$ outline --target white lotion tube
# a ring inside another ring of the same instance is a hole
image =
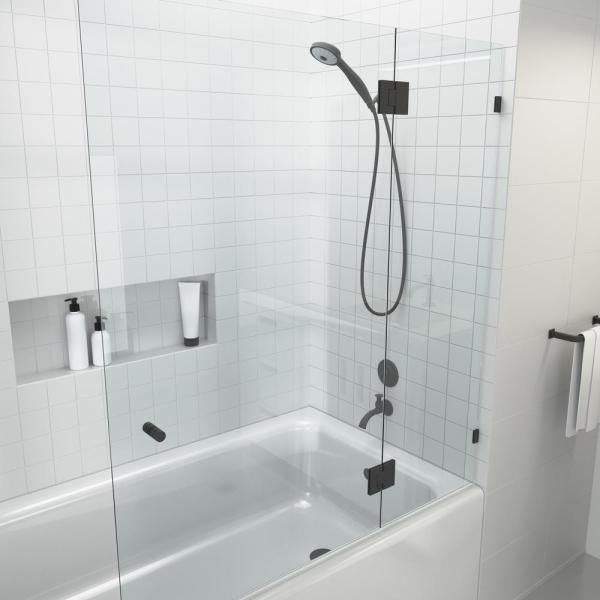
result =
[[[199,330],[201,282],[178,282],[182,319],[184,342],[184,346],[195,346],[199,345]]]

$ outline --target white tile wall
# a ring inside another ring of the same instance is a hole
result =
[[[412,81],[411,115],[395,122],[395,135],[407,201],[410,245],[409,285],[403,305],[390,323],[390,354],[401,368],[401,382],[394,392],[397,409],[388,429],[388,440],[478,481],[485,481],[499,272],[502,243],[518,4],[410,1],[402,3],[331,3],[304,7],[355,21],[314,21],[292,13],[249,15],[244,6],[163,3],[163,12],[126,1],[81,2],[94,196],[94,219],[101,288],[214,272],[217,301],[216,397],[223,412],[211,433],[311,403],[354,423],[369,406],[379,385],[374,368],[383,356],[384,323],[368,317],[359,300],[357,268],[372,154],[372,125],[360,102],[338,72],[320,68],[306,52],[310,42],[320,38],[334,41],[373,88],[378,77],[393,77],[393,35],[387,24],[396,22],[405,29],[398,36],[398,77]],[[93,257],[81,109],[82,94],[77,51],[72,38],[73,14],[63,3],[48,0],[40,13],[16,1],[11,11],[0,12],[11,25],[2,62],[5,115],[22,115],[21,131],[6,129],[7,145],[0,148],[1,184],[14,200],[2,212],[2,241],[10,300],[94,287]],[[385,297],[386,222],[389,198],[389,152],[383,151],[366,283],[371,300],[380,306]],[[14,20],[29,15],[45,24],[45,38],[16,43]],[[133,438],[122,437],[122,460],[142,454]],[[504,116],[488,115],[494,94],[504,95]],[[466,443],[474,426],[482,426],[482,443],[474,452]],[[186,432],[177,432],[182,443],[196,436],[195,416]],[[204,400],[197,398],[190,410],[201,412]],[[394,244],[401,238],[395,225]]]
[[[230,426],[230,415],[219,399],[217,389],[216,349],[213,345],[166,354],[108,367],[106,371],[111,446],[109,455],[114,465],[218,433]],[[68,374],[18,386],[18,405],[22,444],[11,443],[1,447],[2,463],[8,470],[24,468],[28,489],[37,489],[108,467],[109,456],[104,375],[101,369],[92,369],[85,372]],[[168,435],[160,447],[141,430],[146,421],[158,422]]]
[[[273,93],[275,78],[286,75],[278,68],[248,91],[271,95],[255,110],[251,96],[250,113],[240,114],[235,186],[232,176],[234,129],[224,118],[231,118],[232,95],[228,96],[230,73],[216,73],[209,77],[215,87],[213,112],[200,94],[208,77],[201,63],[190,65],[193,96],[189,121],[169,111],[177,111],[177,81],[164,79],[153,80],[153,65],[139,59],[141,110],[148,114],[126,116],[127,106],[115,112],[115,139],[119,151],[92,148],[95,202],[94,216],[103,301],[121,292],[104,286],[139,283],[145,306],[151,303],[152,281],[218,271],[219,336],[218,367],[201,375],[184,373],[186,381],[163,379],[149,397],[158,404],[156,417],[164,427],[182,426],[169,436],[171,443],[185,443],[266,416],[295,408],[294,388],[306,385],[299,366],[304,361],[302,332],[308,319],[304,316],[296,320],[293,302],[308,297],[308,270],[303,265],[293,268],[294,261],[303,257],[301,228],[308,226],[304,205],[294,194],[299,187],[289,167],[307,148],[292,149],[294,121],[289,121],[302,86],[296,81],[280,99]],[[36,209],[8,214],[12,231],[22,228],[6,242],[20,243],[26,234],[32,240],[27,247],[15,247],[6,277],[8,284],[20,285],[36,265],[35,256],[52,264],[61,258],[56,242],[61,240],[74,252],[86,250],[85,240],[91,240],[91,225],[84,220],[88,206],[74,206],[61,215],[60,228],[55,212],[47,213],[45,204],[40,204],[43,214]],[[92,69],[87,70],[97,93],[88,98],[91,140],[112,143],[110,119],[104,118],[101,89]],[[123,415],[119,412],[115,437],[117,460],[127,460],[147,452],[135,435],[125,440]],[[35,346],[35,368],[41,360],[63,362],[62,331],[59,325],[57,348]],[[133,378],[125,381],[125,394],[142,403],[128,419],[133,423],[146,405],[142,393],[146,385]],[[123,74],[111,65],[111,83],[120,83],[111,90],[113,108],[117,99],[127,102],[128,82],[117,81]],[[20,328],[14,342],[19,353],[32,355],[33,348]],[[268,24],[285,42],[291,31],[289,22],[279,19]],[[18,321],[21,328],[33,331],[43,315],[36,313]],[[109,408],[124,399],[122,386],[108,391]],[[141,162],[131,162],[134,139],[126,135],[133,125],[139,132],[135,150]],[[10,300],[44,294],[30,285],[23,294],[12,294]],[[42,203],[48,176],[36,181],[36,195]],[[127,339],[135,351],[147,349],[148,339]],[[184,403],[177,414],[169,398],[175,393]],[[164,78],[177,69],[176,62],[163,64]],[[28,489],[24,488],[2,490],[2,498]],[[13,303],[13,307],[28,307],[37,299]],[[159,316],[162,337],[169,320]],[[129,307],[124,299],[115,309],[125,312]],[[245,124],[248,115],[265,123]],[[34,230],[45,235],[44,242],[34,239]],[[269,118],[282,120],[277,132]],[[203,56],[202,44],[189,50]],[[60,186],[56,186],[55,204],[60,204]],[[204,402],[194,395],[201,384]],[[228,36],[226,45],[244,42]],[[9,188],[20,190],[21,182],[11,182]],[[223,37],[228,28],[218,19]],[[78,188],[70,182],[66,189],[76,192]],[[289,63],[289,48],[281,46]],[[262,163],[255,166],[254,155],[260,156]],[[114,194],[117,183],[122,203]],[[246,54],[240,51],[240,61],[247,61]],[[111,23],[111,35],[120,33]],[[60,293],[56,286],[45,293]],[[94,258],[91,245],[86,255]],[[221,41],[215,38],[215,53]],[[43,363],[43,370],[54,365]]]
[[[401,370],[400,386],[389,393],[398,407],[387,428],[388,440],[477,481],[485,481],[489,415],[488,390],[491,386],[495,320],[503,224],[512,101],[505,102],[505,116],[488,118],[488,100],[497,93],[511,95],[511,80],[514,76],[514,49],[491,49],[491,23],[494,17],[491,6],[485,15],[490,25],[487,35],[475,40],[464,40],[465,33],[446,39],[436,34],[408,32],[399,34],[398,79],[409,78],[414,91],[409,118],[397,120],[397,141],[407,202],[410,242],[409,283],[405,302],[390,321],[389,351]],[[355,278],[350,278],[346,294],[350,301],[343,313],[347,330],[326,331],[329,369],[318,376],[326,383],[328,409],[353,422],[362,414],[378,384],[372,369],[382,356],[383,334],[381,324],[370,323],[360,301]],[[345,242],[354,245],[351,268],[356,271],[364,205],[364,191],[369,175],[369,161],[362,154],[365,173],[358,182],[350,181],[345,171],[334,181],[341,191],[342,202],[353,202],[348,209],[341,203],[330,211],[328,231],[350,232]],[[328,268],[328,306],[342,306],[338,281],[344,281],[344,270],[333,263]],[[342,94],[348,94],[353,105],[342,104],[342,119],[352,119],[360,106],[340,76]],[[366,348],[340,351],[350,339],[361,336],[358,326],[368,322]],[[338,143],[368,135],[370,124],[365,114],[365,133],[349,129],[337,134]],[[482,426],[483,442],[474,452],[469,446],[470,428]],[[387,205],[385,190],[380,191],[379,221],[385,222]],[[338,89],[327,88],[319,103],[335,97]],[[380,306],[385,295],[385,285],[374,295]],[[352,55],[352,64],[361,65],[362,54]],[[395,244],[401,239],[396,225],[393,236]],[[373,433],[380,431],[378,422],[373,421]],[[395,256],[393,272],[398,273],[398,262]],[[346,153],[337,158],[343,166]],[[465,53],[467,46],[479,51]],[[366,17],[376,23],[378,15]],[[341,252],[334,246],[333,257]]]
[[[95,286],[95,270],[89,235],[91,228],[84,114],[75,2],[40,2],[33,11],[29,3],[16,0],[1,11],[2,31],[0,38],[0,79],[7,96],[0,119],[6,126],[0,139],[0,184],[3,200],[0,210],[0,225],[5,262],[7,294],[10,300],[65,293],[69,289],[89,289]],[[84,241],[77,234],[88,234]]]
[[[110,18],[100,27],[98,15],[90,26],[96,41],[85,58],[92,83],[88,88],[95,97],[114,96],[108,113],[98,102],[98,113],[91,112],[91,128],[93,182],[101,197],[94,213],[109,250],[114,248],[115,233],[123,248],[104,259],[104,240],[100,244],[99,280],[105,284],[153,279],[164,271],[170,276],[189,275],[207,267],[216,272],[219,396],[230,409],[230,427],[286,411],[312,400],[322,406],[323,386],[318,370],[306,373],[305,366],[321,364],[320,355],[306,343],[322,333],[323,303],[318,273],[323,264],[321,255],[311,251],[309,228],[322,226],[313,211],[324,200],[311,192],[324,189],[313,181],[314,158],[310,156],[309,120],[313,117],[308,76],[315,66],[306,49],[314,36],[306,22],[293,15],[267,13],[257,18],[241,8],[220,4],[208,9],[200,3],[182,8],[186,22],[164,23],[155,14],[153,29],[146,24],[147,8],[134,11],[133,27],[121,28],[121,34],[133,42],[113,50],[109,47],[115,24]],[[120,73],[109,68],[116,58],[127,58],[135,67],[135,79],[119,81]],[[116,138],[125,117],[134,138]],[[216,24],[208,38],[204,29],[196,30],[198,19]],[[125,257],[125,241],[132,232],[132,259]],[[154,35],[159,46],[141,43]],[[323,233],[313,236],[324,247]],[[97,54],[109,46],[107,56]],[[95,129],[95,122],[109,127]]]
[[[107,380],[112,460],[118,464],[183,444],[189,443],[230,429],[240,422],[233,397],[229,402],[219,392],[219,373],[216,346],[206,347],[158,356],[152,359],[112,367],[107,370]],[[159,446],[142,431],[141,427],[147,420],[156,423],[168,434],[165,442]]]

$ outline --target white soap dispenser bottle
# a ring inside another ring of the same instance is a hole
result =
[[[84,314],[80,310],[80,306],[77,301],[76,297],[64,300],[70,302],[69,311],[65,319],[66,323],[67,341],[69,368],[76,371],[89,368],[89,359],[85,318]]]
[[[112,360],[110,334],[105,330],[105,326],[103,322],[106,318],[99,315],[95,317],[94,331],[91,337],[92,359],[94,366],[105,366],[111,364]]]

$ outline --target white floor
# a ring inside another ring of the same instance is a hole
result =
[[[598,600],[600,596],[600,560],[588,555],[584,555],[558,573],[543,585],[526,598],[526,600]]]

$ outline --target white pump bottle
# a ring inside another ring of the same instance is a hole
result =
[[[77,371],[89,368],[89,360],[85,316],[81,311],[76,297],[64,300],[70,302],[69,311],[65,318],[66,324],[68,354],[69,364],[69,369]]]
[[[110,335],[106,330],[103,322],[107,317],[97,316],[95,318],[94,331],[91,337],[92,360],[94,366],[106,366],[112,363],[111,343]]]

